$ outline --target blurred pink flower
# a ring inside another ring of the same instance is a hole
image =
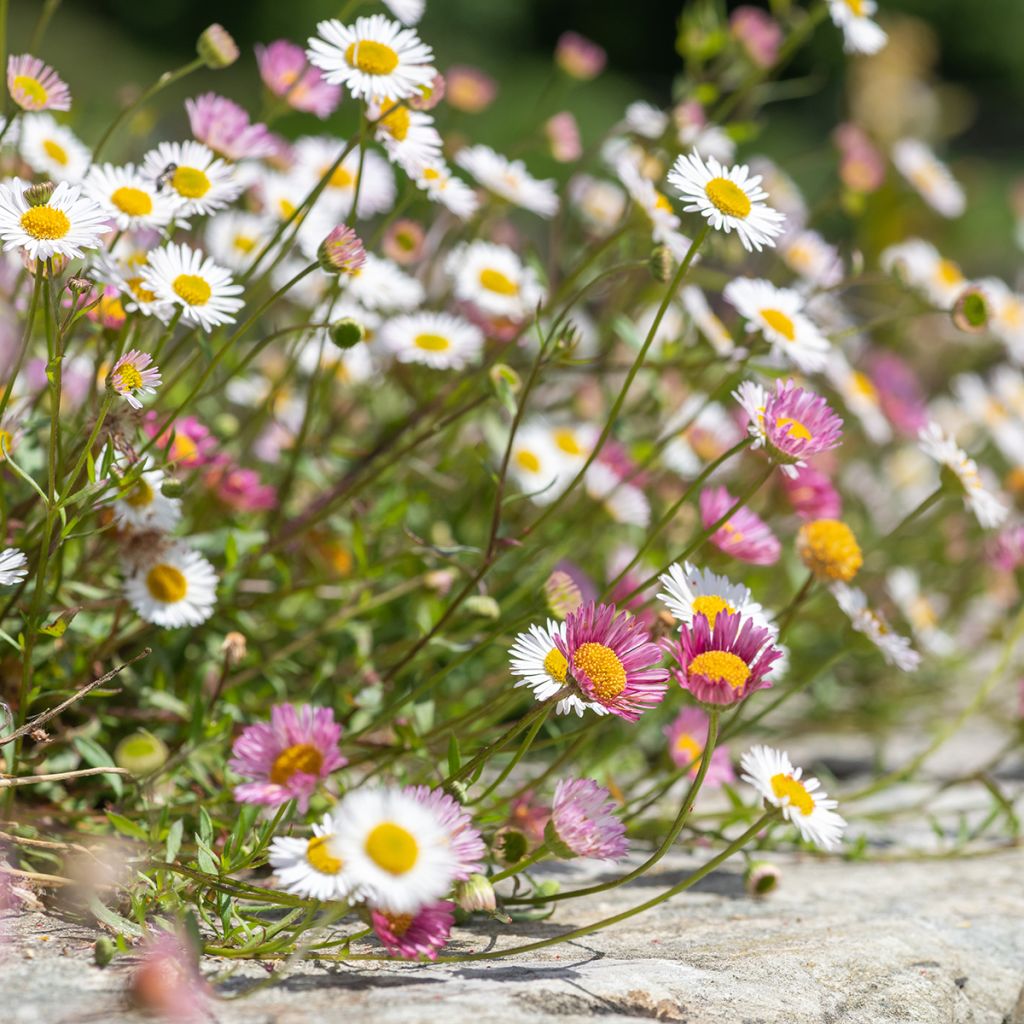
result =
[[[258,473],[254,470],[237,466],[226,458],[213,463],[206,473],[205,482],[223,503],[239,511],[258,511],[273,508],[276,504],[277,499],[275,490],[271,485],[263,484]]]
[[[275,147],[265,124],[250,122],[248,113],[235,102],[210,92],[186,101],[186,107],[193,136],[219,154],[232,161],[248,158],[256,158],[268,156],[274,153]]]
[[[604,70],[607,60],[606,51],[596,43],[573,31],[566,31],[560,37],[556,45],[555,60],[558,66],[566,73],[572,77],[582,81],[590,80],[596,77]]]
[[[582,154],[582,145],[578,125],[574,115],[568,111],[562,111],[549,118],[545,125],[545,131],[554,159],[562,163],[570,163],[579,159]]]
[[[266,46],[256,45],[255,50],[261,78],[271,92],[284,99],[294,109],[313,114],[322,119],[328,117],[338,106],[342,97],[342,86],[326,83],[319,69],[309,65],[303,48],[285,39],[279,39]]]
[[[761,68],[769,68],[775,64],[783,38],[783,32],[778,23],[765,11],[759,8],[744,5],[737,8],[731,15],[730,25],[733,36],[738,40],[754,64]]]
[[[494,79],[478,68],[462,65],[454,65],[449,68],[446,75],[446,96],[448,104],[455,109],[468,113],[479,113],[486,109],[495,99],[497,92],[497,84]]]

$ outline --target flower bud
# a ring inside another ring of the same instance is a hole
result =
[[[550,613],[560,620],[566,619],[569,614],[577,609],[583,603],[582,593],[579,587],[569,574],[562,570],[555,569],[551,574],[544,585],[545,599]]]
[[[366,253],[362,242],[354,231],[346,226],[340,226],[333,229],[321,242],[317,252],[318,261],[322,270],[329,275],[343,274],[352,277],[366,262]]]
[[[366,340],[366,328],[354,318],[346,317],[332,324],[329,329],[329,335],[333,343],[339,348],[346,350],[352,348],[359,343]]]
[[[671,252],[667,246],[659,245],[653,250],[649,259],[649,268],[655,280],[661,283],[667,283],[671,278],[674,267],[674,260]]]
[[[493,851],[499,863],[506,866],[517,864],[524,859],[528,851],[528,842],[525,834],[518,829],[506,826],[496,831],[493,843]]]
[[[102,936],[96,940],[94,947],[94,961],[97,966],[102,967],[109,965],[116,955],[116,946],[113,940],[107,936]]]
[[[204,30],[197,41],[197,52],[199,56],[208,67],[215,70],[225,68],[237,61],[239,54],[239,49],[232,36],[221,25],[214,23]]]
[[[179,480],[172,478],[166,478],[161,485],[161,493],[164,497],[171,498],[179,498],[184,494],[185,490],[184,484]]]
[[[960,330],[966,333],[979,333],[986,328],[990,315],[989,303],[985,294],[981,289],[974,287],[969,287],[962,292],[953,307],[951,315],[954,325]]]
[[[221,651],[226,663],[230,666],[238,665],[245,657],[247,650],[247,641],[245,635],[237,631],[230,631],[224,638],[221,645]]]
[[[472,874],[467,880],[457,883],[455,890],[455,901],[461,909],[467,912],[481,911],[486,912],[494,912],[496,908],[496,901],[494,889],[490,881],[483,874]]]
[[[781,877],[781,871],[777,866],[766,861],[752,861],[744,874],[744,885],[749,895],[756,897],[763,897],[776,889]]]
[[[121,740],[114,752],[115,763],[136,775],[148,775],[160,768],[167,761],[168,749],[160,738],[146,731],[139,731],[128,736]]]
[[[29,185],[23,192],[23,197],[30,207],[36,207],[45,205],[52,196],[55,189],[54,183],[50,181],[46,181]]]
[[[80,295],[89,292],[93,287],[93,282],[87,278],[80,276],[71,276],[66,283],[66,289],[74,295]]]
[[[409,107],[414,110],[427,111],[434,109],[444,98],[446,91],[446,82],[444,76],[437,71],[430,83],[420,86],[419,90],[407,99]]]
[[[494,598],[487,595],[473,595],[465,600],[465,607],[470,613],[478,616],[495,620],[499,619],[501,613],[500,606]]]

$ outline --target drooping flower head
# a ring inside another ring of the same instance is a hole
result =
[[[766,204],[767,194],[761,186],[761,175],[751,175],[746,164],[727,168],[711,155],[706,162],[697,151],[678,157],[667,179],[688,202],[684,209],[688,212],[698,212],[717,230],[727,233],[735,231],[746,249],[761,251],[765,244],[774,248],[776,237],[782,233],[783,215]]]
[[[760,385],[750,381],[742,383],[734,395],[748,416],[748,431],[755,442],[754,447],[765,447],[774,462],[780,463],[784,474],[794,476],[797,468],[806,465],[807,458],[839,446],[842,434],[842,421],[831,409],[825,399],[796,385],[792,380],[775,382],[774,391],[767,390]]]
[[[68,87],[54,70],[38,58],[28,54],[9,55],[7,66],[7,86],[12,99],[23,111],[57,110],[66,111],[71,109],[71,95]]]
[[[142,402],[136,397],[140,394],[155,394],[157,388],[161,383],[161,375],[158,367],[152,365],[152,355],[133,349],[121,356],[115,364],[109,376],[110,386],[135,409],[142,409]]]
[[[261,79],[273,94],[285,100],[289,106],[297,110],[311,113],[322,119],[327,117],[337,108],[343,92],[339,85],[326,82],[320,70],[309,66],[303,48],[285,39],[278,39],[265,47],[257,45],[255,49]]]
[[[720,611],[715,615],[713,629],[704,613],[696,615],[689,625],[683,624],[678,638],[670,647],[681,667],[672,671],[680,686],[689,691],[705,705],[724,706],[735,704],[755,691],[772,685],[769,675],[775,662],[783,655],[773,642],[773,634],[769,629],[738,613]]]
[[[766,746],[755,746],[741,757],[742,778],[756,789],[766,803],[782,809],[783,817],[796,826],[804,838],[827,850],[838,848],[846,822],[834,809],[837,805],[836,801],[828,798],[816,778],[803,776],[802,769],[794,768],[786,753]]]
[[[724,553],[748,563],[758,565],[770,565],[778,561],[781,553],[781,545],[767,524],[745,505],[736,511],[710,536],[710,541]],[[710,527],[733,509],[737,501],[724,486],[704,488],[699,500],[702,523],[705,528]]]
[[[691,779],[696,776],[700,768],[703,754],[706,748],[708,735],[708,714],[701,708],[684,708],[674,720],[663,730],[668,742],[669,755],[677,767],[687,769]],[[711,762],[705,775],[704,786],[713,787],[732,782],[735,776],[727,749],[717,745],[712,754]]]
[[[567,616],[564,635],[553,634],[554,645],[566,661],[566,678],[573,681],[585,701],[601,703],[608,712],[630,721],[636,721],[642,712],[659,703],[665,694],[668,671],[660,667],[662,653],[642,624],[629,613],[617,611],[615,606],[589,602]]]
[[[628,853],[629,843],[625,836],[625,827],[616,815],[616,807],[607,789],[591,779],[565,778],[556,787],[548,833],[558,843],[564,845],[572,855],[603,860],[619,860]]]
[[[251,123],[248,113],[235,102],[210,91],[195,98],[188,99],[185,104],[193,137],[221,156],[231,161],[260,158],[272,155],[276,148],[266,125],[261,123]]]
[[[797,549],[802,561],[819,580],[848,582],[854,578],[863,564],[863,556],[855,536],[847,524],[838,519],[816,519],[803,524],[798,532]]]
[[[335,722],[332,708],[283,704],[272,707],[269,722],[251,724],[236,738],[228,765],[235,773],[254,780],[235,787],[234,797],[238,802],[277,806],[295,798],[301,811],[306,811],[310,797],[321,782],[348,762],[338,749],[342,726]]]
[[[391,955],[400,959],[415,960],[424,957],[430,960],[436,960],[438,951],[447,943],[454,919],[454,902],[444,900],[426,905],[414,913],[398,914],[374,909],[371,913],[371,922],[375,933]]]

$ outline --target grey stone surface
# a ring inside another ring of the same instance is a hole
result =
[[[203,967],[223,997],[211,1004],[211,1019],[226,1024],[300,1024],[304,1022],[503,1022],[656,1020],[716,1024],[1024,1024],[1024,854],[1013,850],[988,856],[953,860],[852,863],[791,855],[772,857],[785,871],[782,888],[764,902],[745,896],[738,861],[709,876],[696,888],[647,913],[586,939],[509,959],[445,965],[295,963],[285,966],[271,986],[261,965],[209,959]],[[133,962],[121,957],[105,970],[91,964],[94,931],[39,912],[6,917],[0,989],[7,996],[2,1014],[7,1024],[71,1024],[145,1019],[127,1011],[122,994]],[[596,920],[648,899],[697,863],[681,855],[666,858],[663,869],[610,893],[562,904],[552,920],[506,926],[486,922],[459,929],[449,952],[485,949],[495,935],[503,948]]]

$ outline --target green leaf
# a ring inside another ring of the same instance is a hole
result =
[[[122,834],[132,838],[144,841],[148,841],[148,833],[143,827],[127,818],[115,812],[107,810],[106,815],[111,824],[116,830]]]
[[[172,863],[175,859],[180,849],[183,833],[183,829],[184,821],[180,817],[171,826],[167,834],[165,850],[165,863]]]
[[[199,833],[200,837],[208,846],[212,846],[213,836],[213,826],[209,815],[205,807],[200,806],[199,813]]]
[[[142,929],[133,922],[123,917],[103,904],[95,895],[91,895],[88,900],[89,909],[97,919],[111,928],[117,933],[130,935],[137,938],[143,935]]]
[[[450,738],[447,757],[448,763],[448,774],[453,775],[457,773],[461,765],[461,760],[459,742],[454,732]]]
[[[115,764],[113,756],[95,741],[85,736],[80,736],[75,738],[73,745],[85,762],[92,767],[109,767]],[[115,794],[119,799],[123,794],[124,787],[121,775],[103,776],[109,783]]]
[[[219,875],[218,859],[212,849],[203,841],[199,835],[196,835],[197,853],[197,862],[200,870],[209,875]]]

